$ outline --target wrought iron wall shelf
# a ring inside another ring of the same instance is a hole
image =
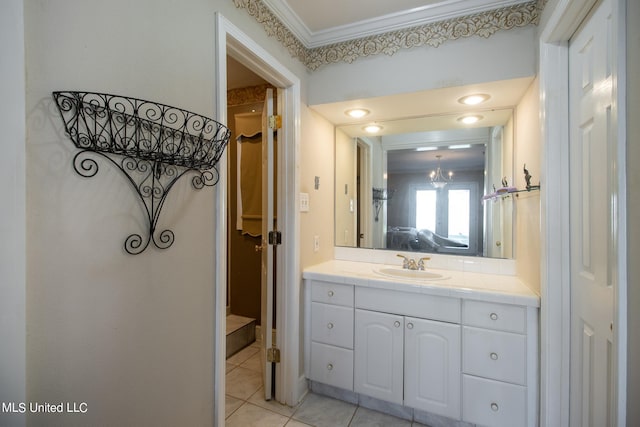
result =
[[[191,182],[195,190],[218,183],[219,173],[216,166],[230,137],[230,129],[214,120],[179,108],[140,99],[101,93],[64,91],[52,93],[64,124],[66,132],[76,147],[80,149],[73,158],[73,169],[83,177],[93,177],[98,173],[99,165],[91,155],[98,155],[108,160],[124,174],[141,200],[148,222],[148,236],[132,233],[125,239],[124,248],[128,254],[140,254],[152,243],[159,249],[166,249],[174,243],[174,233],[168,229],[156,234],[156,229],[162,208],[173,185],[184,175],[195,172]]]
[[[391,199],[395,191],[396,190],[389,190],[382,188],[375,188],[375,186],[372,190],[373,192],[372,199],[375,209],[375,222],[379,221],[379,214],[383,203]]]
[[[536,185],[531,185],[531,179],[532,177],[524,164],[523,168],[523,172],[525,177],[526,184],[525,189],[521,189],[519,190],[515,187],[509,186],[506,180],[506,176],[502,181],[503,187],[496,190],[494,186],[494,193],[487,194],[482,197],[482,201],[501,199],[507,197],[514,193],[518,198],[518,193],[526,192],[530,192],[536,190],[540,190],[540,184]]]

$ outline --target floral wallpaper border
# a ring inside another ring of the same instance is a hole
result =
[[[267,35],[274,37],[287,48],[292,57],[296,58],[312,71],[324,65],[341,62],[351,63],[358,58],[381,54],[394,55],[398,50],[424,46],[437,47],[447,40],[453,40],[465,37],[478,36],[487,38],[499,31],[538,24],[541,13],[547,0],[533,0],[528,2],[484,12],[423,25],[309,49],[281,22],[261,0],[233,0],[236,7],[246,9],[248,13],[263,25]]]

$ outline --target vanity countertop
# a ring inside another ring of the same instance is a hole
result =
[[[515,276],[435,269],[426,268],[428,272],[440,274],[444,277],[436,280],[396,278],[383,275],[377,271],[384,268],[392,268],[401,269],[401,265],[390,265],[340,260],[332,260],[305,268],[303,272],[303,278],[308,279],[328,281],[366,287],[388,289],[401,291],[469,299],[482,301],[513,304],[536,307],[540,307],[540,297]]]

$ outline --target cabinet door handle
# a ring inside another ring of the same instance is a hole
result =
[[[412,323],[408,323],[407,326],[408,329],[413,329],[414,325]]]
[[[327,326],[328,329],[332,329],[334,327],[333,323],[328,323]]]
[[[330,362],[327,366],[327,368],[330,372],[333,368],[333,366]]]
[[[328,290],[328,295],[329,297],[333,297],[334,295],[334,291],[330,290],[329,292]]]
[[[499,407],[497,403],[491,403],[491,410],[495,412],[497,412],[499,409]]]
[[[494,352],[493,352],[491,353],[490,354],[490,358],[493,360],[498,360],[498,354]]]
[[[395,321],[394,324],[394,325],[396,328],[400,327],[400,323],[399,321]]]
[[[491,313],[489,317],[492,319],[490,320],[494,320],[494,321],[498,319],[498,315],[495,313]]]

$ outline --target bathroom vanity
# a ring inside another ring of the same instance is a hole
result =
[[[514,276],[445,270],[407,271],[400,266],[336,260],[307,268],[303,274],[305,281],[305,375],[312,381],[346,393],[353,400],[364,398],[380,403],[381,407],[394,407],[410,417],[418,413],[442,417],[444,423],[458,421],[487,426],[534,427],[538,421],[538,323],[539,297]]]

